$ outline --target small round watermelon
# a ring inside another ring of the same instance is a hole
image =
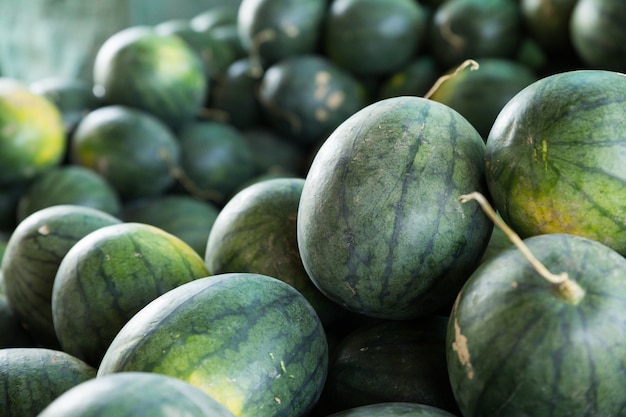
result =
[[[382,318],[407,319],[433,313],[450,307],[458,290],[474,269],[484,250],[493,226],[479,208],[460,205],[456,198],[470,191],[484,189],[484,141],[474,127],[460,114],[444,104],[418,97],[387,98],[367,106],[342,123],[324,142],[315,156],[306,178],[299,207],[297,224],[298,244],[303,263],[312,281],[325,295],[346,308],[361,314]]]
[[[621,295],[626,292],[626,259],[609,247],[588,238],[567,234],[550,233],[528,238],[523,241],[528,250],[553,274],[567,273],[567,280],[552,282],[540,275],[517,248],[508,249],[486,261],[472,275],[460,292],[450,316],[447,333],[447,363],[452,388],[463,417],[491,417],[497,415],[512,417],[533,416],[573,417],[616,416],[624,414],[626,399],[626,375],[623,370],[626,347],[625,299]]]
[[[101,357],[121,327],[137,312],[156,297],[176,287],[193,280],[209,275],[203,260],[196,251],[180,239],[154,226],[142,223],[125,222],[100,228],[88,234],[75,243],[62,259],[54,278],[51,301],[54,329],[63,350],[95,366],[99,364]]]
[[[318,399],[326,376],[328,361],[328,345],[323,327],[314,309],[299,292],[287,283],[265,275],[250,273],[226,273],[198,279],[178,287],[160,296],[137,313],[119,332],[106,352],[98,370],[99,377],[118,372],[143,371],[159,373],[179,378],[197,387],[225,406],[237,417],[306,416]]]
[[[599,241],[626,255],[626,199],[623,194],[626,184],[626,102],[623,95],[626,90],[626,77],[623,73],[601,70],[572,70],[542,78],[523,89],[510,100],[498,115],[487,139],[485,153],[485,175],[494,206],[505,221],[522,237],[548,233],[564,233],[580,235]]]
[[[143,110],[158,118],[175,131],[198,115],[204,103],[210,86],[201,57],[181,37],[171,34],[161,35],[151,26],[131,26],[114,33],[98,49],[93,67],[94,90],[101,101],[109,105],[124,105]]]
[[[51,301],[53,284],[59,265],[68,252],[80,239],[99,228],[121,223],[118,218],[100,210],[85,206],[71,205],[56,205],[36,211],[20,222],[10,236],[0,269],[3,277],[4,290],[9,304],[19,320],[37,342],[43,346],[59,348],[59,343],[53,326]]]
[[[86,381],[75,386],[58,397],[39,413],[36,417],[81,417],[96,416],[119,417],[170,417],[174,416],[195,417],[235,417],[224,406],[195,387],[179,379],[155,373],[133,372],[126,372],[99,377]]]
[[[62,351],[36,347],[16,347],[0,349],[0,411],[4,417],[31,417],[35,416],[62,394],[81,383],[96,378],[96,369],[82,361]]]

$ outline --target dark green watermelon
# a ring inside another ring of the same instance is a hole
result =
[[[402,321],[390,320],[376,321],[359,327],[346,334],[334,349],[330,359],[328,375],[324,390],[318,406],[330,413],[367,405],[386,402],[411,402],[433,406],[454,413],[459,413],[449,382],[446,361],[446,334],[448,319],[443,316],[428,316],[417,320]]]
[[[303,176],[308,167],[306,158],[307,156],[306,151],[288,138],[281,135],[266,126],[260,125],[242,131],[244,137],[252,150],[257,171],[261,175],[267,174]]]
[[[54,328],[63,350],[97,367],[105,351],[119,330],[130,318],[148,303],[162,294],[185,283],[209,275],[202,257],[183,241],[157,227],[141,223],[127,222],[100,228],[88,234],[75,243],[62,259],[53,282],[51,302]]]
[[[431,88],[435,83],[441,74],[439,69],[431,55],[424,55],[411,60],[411,61],[383,79],[378,87],[375,95],[379,100],[403,95],[424,96]]]
[[[557,53],[572,50],[572,45],[570,34],[570,20],[573,9],[578,0],[521,0],[519,3],[522,17],[526,30],[533,39],[539,44],[541,48],[552,53]]]
[[[152,114],[174,130],[178,129],[198,115],[204,103],[210,87],[201,58],[181,37],[174,35],[160,35],[151,26],[131,26],[114,33],[98,49],[93,67],[94,90],[103,103],[110,105],[123,105],[137,108]]]
[[[70,162],[96,171],[111,184],[123,200],[159,195],[175,183],[175,172],[179,165],[180,146],[173,132],[157,118],[144,111],[121,105],[112,105],[98,108],[86,115],[77,127],[71,142]]]
[[[485,141],[498,114],[511,98],[524,88],[537,80],[537,75],[527,66],[511,59],[495,58],[486,58],[478,60],[478,69],[466,69],[453,75],[456,67],[447,72],[450,77],[435,89],[429,98],[447,105],[461,113],[478,131]]]
[[[324,325],[328,325],[342,316],[342,309],[322,294],[311,281],[304,268],[298,251],[296,225],[298,206],[304,182],[303,178],[276,178],[256,182],[237,193],[221,210],[215,221],[208,237],[205,256],[205,263],[212,274],[243,272],[263,274],[277,278],[291,285],[304,295],[315,309]]]
[[[542,78],[528,86],[511,99],[498,116],[488,136],[485,153],[486,178],[494,206],[506,222],[523,237],[546,233],[566,233],[584,236],[602,242],[626,256],[626,200],[623,195],[626,184],[626,139],[623,133],[626,129],[626,99],[626,77],[621,73],[599,70],[573,70]]]
[[[36,346],[32,337],[26,329],[22,325],[14,311],[12,309],[8,302],[5,294],[4,294],[0,288],[0,349],[6,348],[25,347],[32,347]]]
[[[626,375],[623,371],[626,354],[626,324],[625,317],[626,301],[622,295],[626,293],[626,259],[605,245],[586,238],[565,234],[544,234],[523,240],[525,245],[552,274],[566,273],[570,284],[553,283],[540,276],[517,248],[506,250],[482,264],[474,273],[460,292],[450,317],[447,339],[448,369],[452,388],[463,416],[472,417],[500,415],[510,417],[526,416],[581,417],[623,415],[626,410]],[[567,291],[574,285],[583,291]]]
[[[454,417],[454,415],[444,410],[434,407],[422,404],[402,402],[386,402],[357,407],[332,414],[326,417]]]
[[[137,313],[120,331],[109,347],[98,370],[99,377],[117,372],[148,371],[177,377],[199,388],[224,405],[237,417],[286,417],[306,415],[318,399],[326,376],[328,361],[328,348],[322,324],[313,308],[297,290],[280,280],[263,275],[248,273],[231,273],[202,278],[180,286],[162,295]]]
[[[329,133],[348,117],[363,107],[367,101],[365,91],[361,83],[353,76],[322,55],[300,54],[277,62],[266,70],[260,83],[258,95],[264,117],[270,127],[280,134],[290,139],[301,146],[309,147],[326,138]]]
[[[59,396],[80,383],[96,378],[96,369],[82,361],[62,351],[33,347],[0,348],[0,409],[1,415],[8,417],[34,417]]]
[[[121,209],[121,199],[116,189],[103,176],[91,169],[80,165],[70,164],[64,164],[34,178],[20,196],[17,207],[17,221],[21,221],[35,212],[54,205],[79,205],[93,208],[115,216],[119,216]]]
[[[9,304],[19,320],[38,344],[56,348],[60,347],[53,325],[51,303],[53,284],[59,265],[70,249],[81,239],[88,234],[102,227],[122,223],[119,219],[105,212],[90,207],[73,205],[56,205],[37,211],[21,221],[10,236],[0,270],[2,274],[4,290]]]
[[[479,208],[463,206],[456,199],[465,192],[484,189],[484,142],[474,127],[456,111],[440,103],[418,97],[395,97],[371,104],[343,122],[327,139],[316,154],[306,178],[298,213],[298,244],[304,266],[315,285],[332,300],[358,313],[383,318],[414,318],[450,307],[458,290],[476,266],[484,250],[492,229],[491,223]]]
[[[321,33],[321,24],[326,12],[326,0],[243,0],[238,12],[237,25],[240,40],[247,53],[256,63],[257,70],[260,70],[290,56],[314,53],[317,49]]]
[[[244,138],[240,130],[225,122],[215,121],[197,121],[186,126],[178,135],[181,152],[180,172],[177,178],[180,186],[190,194],[198,198],[209,200],[221,206],[230,198],[235,190],[243,183],[251,179],[256,173],[253,154],[247,142]]]
[[[194,249],[199,255],[204,256],[209,233],[220,210],[218,206],[208,201],[198,199],[188,195],[176,194],[167,194],[150,199],[134,201],[125,205],[120,216],[124,221],[131,222],[147,223],[162,229],[178,237]]]
[[[235,417],[225,407],[193,386],[179,379],[155,373],[139,372],[125,372],[103,376],[86,381],[63,393],[38,414],[38,417],[79,417],[96,416],[119,417],[170,417],[174,416],[197,417]]]
[[[439,64],[446,69],[457,66],[467,59],[477,60],[487,57],[512,58],[517,51],[523,38],[524,28],[520,8],[516,0],[449,0],[438,6],[434,11],[429,31],[429,51]]]
[[[421,3],[413,0],[387,0],[383,2],[376,0],[344,0],[340,1],[331,1],[324,20],[323,53],[338,65],[353,74],[372,76],[386,75],[397,71],[412,60],[424,43],[428,21],[428,16]]]

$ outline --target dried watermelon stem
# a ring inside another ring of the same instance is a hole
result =
[[[535,270],[541,276],[551,283],[556,285],[559,291],[559,295],[565,299],[575,304],[581,300],[584,296],[584,290],[574,281],[569,278],[566,272],[555,274],[549,271],[534,255],[524,243],[517,233],[512,229],[501,219],[483,194],[477,192],[473,192],[459,197],[459,201],[463,203],[473,200],[478,202],[484,212],[496,226],[500,228],[507,237],[525,257]]]
[[[471,59],[467,59],[460,64],[452,73],[447,74],[440,76],[429,90],[423,97],[424,98],[429,99],[444,82],[458,75],[463,70],[468,67],[473,71],[478,69],[480,65],[476,61]]]

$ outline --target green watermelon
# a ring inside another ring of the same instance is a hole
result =
[[[527,86],[537,80],[536,74],[527,66],[511,59],[495,58],[485,58],[478,61],[478,69],[465,69],[455,74],[456,67],[446,73],[451,76],[437,87],[429,98],[447,105],[456,110],[466,118],[478,131],[485,141],[497,116],[510,99]]]
[[[450,0],[441,3],[434,11],[429,29],[429,51],[438,63],[445,69],[457,66],[467,59],[477,60],[487,57],[512,58],[518,50],[523,38],[524,28],[520,8],[517,0]]]
[[[175,131],[198,115],[204,103],[210,87],[201,58],[182,38],[176,35],[160,35],[150,26],[131,26],[114,33],[98,49],[93,67],[94,90],[100,100],[109,105],[123,105],[137,108],[152,114]]]
[[[21,221],[35,212],[54,205],[77,205],[89,207],[108,213],[114,216],[119,216],[121,209],[121,199],[117,191],[103,176],[92,170],[82,166],[73,164],[65,164],[54,168],[34,178],[20,196],[17,206],[17,221]]]
[[[131,222],[147,223],[162,229],[178,237],[190,246],[202,257],[205,253],[209,233],[220,210],[216,205],[208,201],[200,200],[191,196],[178,194],[166,194],[150,199],[133,201],[125,205],[120,216],[124,221]]]
[[[70,153],[70,162],[94,170],[107,180],[123,200],[152,196],[161,194],[175,183],[174,174],[179,165],[180,146],[174,133],[156,117],[144,111],[121,105],[112,105],[98,108],[86,115],[77,127],[71,142]]]
[[[572,49],[572,45],[570,35],[570,20],[573,9],[578,0],[520,0],[520,9],[523,21],[527,31],[530,35],[544,50],[552,52],[561,52]]]
[[[413,59],[408,63],[384,78],[379,85],[375,95],[378,100],[404,95],[423,96],[430,90],[440,76],[440,70],[431,55],[423,55]]]
[[[626,21],[626,3],[622,1],[606,0],[578,0],[574,6],[569,24],[569,32],[574,49],[580,58],[591,68],[626,72],[626,32],[624,28]]]
[[[457,292],[478,263],[493,227],[480,209],[460,206],[456,198],[465,192],[484,189],[484,142],[474,127],[456,111],[440,103],[418,97],[394,97],[371,104],[343,122],[327,139],[316,154],[306,178],[299,207],[297,224],[298,244],[303,263],[314,284],[327,296],[349,310],[379,318],[414,318],[449,308]]]
[[[292,141],[266,126],[260,125],[245,129],[241,132],[252,150],[257,171],[260,175],[269,174],[281,174],[297,176],[304,175],[308,167],[306,159],[306,152],[302,148]]]
[[[626,409],[626,375],[623,371],[626,354],[626,324],[624,320],[626,283],[626,258],[597,241],[574,235],[553,233],[526,238],[523,242],[530,252],[553,274],[567,273],[567,281],[552,282],[539,275],[517,247],[506,250],[482,264],[469,279],[459,294],[451,314],[447,335],[447,361],[451,385],[463,416],[472,417],[501,415],[509,417],[528,416],[622,416]],[[578,291],[570,291],[573,285]]]
[[[624,93],[626,89],[626,77],[621,73],[599,70],[573,70],[542,78],[525,88],[509,101],[498,116],[488,136],[485,153],[486,178],[494,206],[506,222],[523,237],[547,233],[566,233],[584,236],[602,242],[626,256],[626,200],[623,195],[626,184],[626,140],[623,133],[626,129],[626,104]]]
[[[20,196],[24,191],[28,184],[22,184],[7,186],[0,185],[0,232],[9,233],[17,226],[17,207]]]
[[[364,405],[387,402],[411,402],[433,406],[454,413],[459,412],[449,383],[446,360],[446,333],[448,322],[447,317],[432,315],[415,320],[380,320],[360,326],[346,334],[334,349],[330,358],[328,376],[318,407],[333,412],[345,410]]]
[[[326,417],[454,417],[454,415],[444,410],[431,406],[417,403],[399,402],[386,402],[357,407],[332,414]]]
[[[366,95],[362,84],[353,76],[322,55],[301,54],[286,58],[269,67],[264,73],[259,86],[258,95],[264,117],[268,125],[279,134],[288,138],[303,147],[309,147],[326,138],[329,133],[348,117],[366,105]]]
[[[222,208],[211,229],[206,247],[205,262],[210,272],[216,274],[235,272],[246,272],[268,275],[286,282],[302,293],[315,309],[323,323],[327,325],[341,317],[342,309],[322,294],[312,283],[304,268],[298,251],[296,225],[298,206],[304,182],[303,178],[275,178],[257,182],[241,190]]]
[[[241,131],[228,123],[217,121],[197,121],[187,125],[178,135],[178,140],[181,150],[180,172],[177,177],[179,185],[190,194],[198,198],[207,200],[222,206],[232,195],[239,185],[252,178],[256,173],[253,154]]]
[[[317,46],[321,35],[321,24],[326,12],[326,0],[243,0],[239,8],[237,19],[237,26],[240,39],[243,47],[251,58],[255,60],[257,69],[261,70],[273,64],[290,56],[313,53],[317,50]]]
[[[318,399],[326,376],[328,361],[328,346],[322,325],[314,310],[302,295],[291,286],[275,278],[251,273],[228,273],[199,279],[180,286],[159,297],[140,311],[122,328],[107,350],[98,370],[99,377],[117,372],[148,371],[177,377],[199,388],[225,406],[237,417],[289,417],[306,415]]]
[[[53,326],[51,302],[53,283],[61,261],[75,244],[86,235],[102,227],[122,223],[119,219],[100,210],[85,206],[69,205],[57,205],[39,210],[22,220],[10,236],[0,270],[3,277],[4,290],[9,304],[19,320],[37,342],[45,346],[59,348],[59,343]]]
[[[386,75],[396,71],[410,62],[424,43],[428,21],[426,10],[419,2],[412,0],[387,0],[383,2],[376,0],[333,0],[330,4],[324,20],[323,52],[336,64],[353,74],[372,76]]]
[[[121,327],[137,312],[156,297],[187,282],[208,275],[203,259],[188,245],[180,239],[156,227],[141,223],[126,222],[100,228],[88,234],[75,243],[62,259],[54,279],[51,300],[54,329],[63,350],[94,366],[98,365],[103,354]]]
[[[0,412],[2,416],[11,417],[34,417],[59,396],[80,383],[93,379],[96,375],[96,369],[82,361],[64,352],[52,349],[31,347],[0,348]]]
[[[36,417],[79,417],[96,416],[119,417],[170,417],[174,416],[197,417],[235,417],[225,407],[193,386],[178,379],[155,373],[125,372],[92,379],[75,386],[58,397],[39,413]]]
[[[193,29],[199,31],[211,31],[226,26],[236,25],[238,17],[238,10],[241,1],[232,1],[228,0],[219,5],[214,5],[194,16],[190,20],[190,24]]]

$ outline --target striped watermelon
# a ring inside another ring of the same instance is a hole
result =
[[[52,288],[52,316],[55,330],[63,350],[96,366],[110,343],[121,327],[138,311],[156,297],[186,282],[209,275],[203,260],[188,244],[157,227],[141,223],[127,222],[100,228],[88,234],[77,242],[67,253],[59,265]]]
[[[177,377],[194,385],[224,405],[237,417],[289,417],[306,415],[318,399],[326,376],[328,361],[328,347],[322,324],[312,307],[296,289],[280,280],[264,275],[249,273],[230,273],[201,278],[178,287],[159,297],[140,311],[120,331],[106,352],[98,370],[99,377],[117,372],[148,371]]]

